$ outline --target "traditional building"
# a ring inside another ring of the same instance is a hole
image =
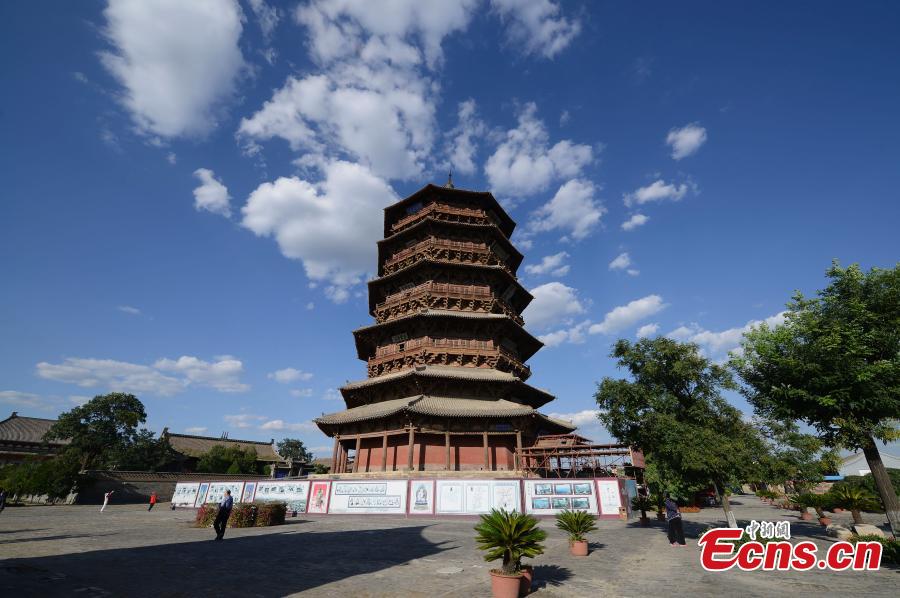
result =
[[[19,464],[27,460],[47,459],[56,455],[70,441],[64,440],[45,441],[44,436],[57,420],[19,416],[17,412],[12,412],[10,417],[0,422],[0,465]]]
[[[555,397],[525,382],[532,374],[526,362],[543,344],[523,328],[522,312],[533,298],[517,279],[516,272],[524,257],[509,240],[516,225],[490,193],[459,190],[450,183],[443,187],[429,185],[384,210],[384,239],[378,242],[378,277],[369,283],[369,311],[376,323],[354,331],[358,357],[367,363],[368,378],[340,388],[348,409],[318,418],[316,423],[324,433],[335,438],[331,472],[336,474],[387,471],[439,471],[520,470],[516,452],[534,443],[538,435],[571,433],[573,426],[536,411]]]
[[[271,477],[283,477],[300,473],[304,463],[282,457],[276,450],[274,438],[268,443],[259,441],[230,439],[225,433],[220,437],[210,437],[194,435],[171,433],[165,427],[160,437],[167,439],[175,455],[175,461],[165,468],[170,471],[191,472],[196,471],[197,463],[202,456],[216,446],[222,446],[226,448],[235,447],[245,451],[249,449],[255,451],[257,463],[270,466]]]

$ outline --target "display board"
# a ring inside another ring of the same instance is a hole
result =
[[[550,480],[524,480],[525,498],[525,511],[537,515],[553,515],[565,510],[573,510],[586,511],[594,514],[598,513],[597,499],[594,489],[594,485],[592,479]]]
[[[205,482],[200,484],[194,506],[198,507],[204,504],[207,493],[208,493],[209,483]]]
[[[249,481],[245,483],[242,495],[240,499],[240,503],[248,503],[253,502],[255,493],[257,486],[257,482],[253,481]]]
[[[619,516],[619,509],[622,505],[620,486],[618,480],[597,480],[597,484],[600,508],[601,515],[607,516],[614,515]]]
[[[332,484],[328,512],[341,514],[356,513],[391,513],[402,514],[406,512],[406,504],[408,484],[406,480],[376,480],[354,481],[334,480]]]
[[[430,515],[434,514],[435,504],[435,480],[411,480],[410,485],[409,514],[414,515]]]
[[[324,514],[328,512],[329,489],[331,481],[315,481],[311,482],[309,498],[307,506],[307,513]]]
[[[200,483],[180,483],[179,481],[176,485],[171,501],[172,505],[176,507],[192,507],[195,505],[200,487]]]
[[[254,502],[286,502],[288,512],[295,512],[302,513],[306,512],[310,481],[276,481],[268,480],[259,482],[256,491]]]
[[[244,481],[229,481],[225,482],[211,482],[204,503],[219,503],[224,498],[226,490],[230,490],[233,499],[235,503],[239,502],[239,498],[241,497],[244,485]]]
[[[514,480],[437,480],[435,492],[436,500],[435,514],[452,514],[471,515],[488,513],[492,508],[511,511],[521,509],[520,500],[520,481]]]

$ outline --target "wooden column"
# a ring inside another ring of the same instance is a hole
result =
[[[345,473],[346,469],[346,461],[347,455],[346,450],[342,441],[339,447],[339,473]]]
[[[357,434],[356,442],[355,455],[354,460],[353,473],[357,473],[359,470],[360,460],[361,437]]]
[[[521,465],[520,458],[522,447],[522,435],[520,430],[516,430],[516,452],[514,458],[514,465],[516,470],[521,469]]]
[[[413,466],[413,457],[415,437],[415,432],[414,427],[410,426],[409,432],[408,449],[408,458],[407,469],[412,472]]]
[[[385,431],[383,436],[382,453],[382,459],[381,470],[386,471],[387,458],[388,436],[387,432]]]
[[[450,433],[445,431],[445,450],[446,470],[449,471],[451,470],[451,450]]]
[[[332,459],[331,472],[333,473],[337,473],[338,452],[338,448],[340,443],[339,439],[339,435],[335,435],[335,441],[333,451]]]
[[[488,435],[487,431],[484,431],[483,434],[484,460],[484,470],[490,470],[489,449],[488,439]]]

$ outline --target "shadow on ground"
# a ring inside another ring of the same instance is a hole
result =
[[[56,556],[4,560],[0,565],[0,596],[199,596],[216,595],[281,596],[310,589],[357,575],[376,572],[406,563],[414,559],[432,556],[455,547],[426,540],[422,532],[428,525],[388,529],[308,533],[288,528],[271,533],[240,536],[229,529],[224,542],[215,542],[205,533],[201,541],[74,553]]]
[[[533,589],[545,588],[549,586],[560,586],[572,577],[571,571],[567,568],[554,565],[538,565],[534,567]]]

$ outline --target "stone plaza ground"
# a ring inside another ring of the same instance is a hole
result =
[[[96,506],[68,506],[7,508],[0,516],[0,596],[279,596],[299,594],[306,596],[457,596],[490,596],[488,565],[474,545],[473,519],[422,519],[387,516],[337,516],[296,518],[274,528],[229,529],[224,542],[213,542],[213,530],[192,528],[193,510],[171,511],[163,503],[151,512],[138,505],[110,505],[102,515]],[[565,537],[548,518],[541,525],[549,534],[545,554],[534,560],[536,596],[644,596],[648,595],[835,596],[863,595],[888,596],[900,595],[900,569],[888,566],[874,572],[743,572],[707,573],[700,566],[696,537],[703,528],[722,523],[722,510],[710,508],[684,517],[689,539],[687,548],[671,548],[660,523],[643,529],[636,522],[602,521],[591,537],[591,554],[585,558],[570,557]],[[793,537],[810,538],[823,548],[832,541],[816,522],[800,522],[796,514],[764,505],[754,496],[738,496],[733,500],[738,520],[791,520]],[[848,515],[837,515],[837,522],[848,523]],[[883,523],[883,516],[870,516],[872,522]]]

